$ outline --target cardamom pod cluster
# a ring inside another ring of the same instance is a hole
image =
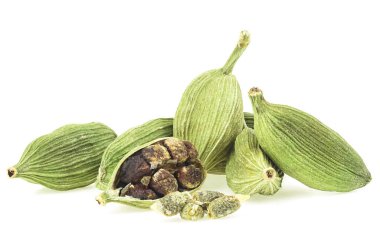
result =
[[[192,193],[186,192],[173,192],[158,200],[153,204],[151,205],[151,209],[157,211],[166,216],[173,216],[180,214],[182,219],[195,221],[203,218],[206,213],[211,219],[214,219],[224,217],[237,211],[241,207],[241,202],[247,200],[250,196],[242,195],[238,195],[228,196],[216,191],[197,191]]]
[[[353,190],[364,186],[371,180],[371,176],[362,159],[358,154],[341,136],[314,117],[302,111],[288,106],[272,104],[266,101],[261,90],[257,88],[252,88],[249,93],[253,108],[254,114],[254,127],[256,136],[260,145],[265,152],[276,164],[283,171],[290,176],[298,180],[308,186],[319,190],[344,192]]]
[[[102,193],[98,198],[99,203],[104,204],[110,201],[118,202],[142,207],[151,206],[143,202],[139,205],[137,200],[144,201],[151,201],[162,197],[173,192],[180,191],[189,191],[197,189],[204,181],[206,174],[200,161],[197,159],[198,153],[196,149],[190,142],[171,137],[155,140],[131,151],[122,159],[120,164],[116,168],[112,180],[111,193],[107,192]],[[120,191],[116,197],[112,190]]]
[[[258,88],[252,88],[249,92],[254,114],[243,112],[243,101],[239,83],[232,73],[234,66],[249,44],[251,39],[247,31],[242,31],[238,43],[223,67],[204,72],[192,81],[185,90],[178,105],[174,118],[158,118],[128,130],[118,137],[108,126],[98,123],[66,125],[33,141],[25,150],[19,162],[7,171],[10,178],[18,177],[57,190],[67,190],[86,186],[96,181],[96,187],[103,191],[97,198],[98,203],[103,205],[110,202],[115,202],[142,208],[152,208],[167,216],[179,215],[184,220],[200,220],[206,215],[212,219],[224,217],[238,210],[242,201],[247,200],[251,194],[273,195],[281,188],[282,180],[285,173],[312,188],[320,190],[346,192],[365,186],[371,180],[371,176],[362,159],[354,149],[337,133],[309,114],[288,106],[272,104],[266,101]],[[228,185],[236,195],[227,195],[213,191],[198,191],[206,179],[207,173],[225,174]]]
[[[283,176],[283,172],[277,168],[274,164],[264,153],[261,149],[258,142],[253,129],[246,127],[236,139],[235,143],[234,150],[230,157],[226,167],[226,177],[228,186],[232,189],[233,192],[240,194],[252,194],[256,193],[264,195],[271,195],[277,192],[281,186]]]
[[[244,125],[242,96],[239,84],[234,75],[231,74],[233,67],[248,45],[250,41],[248,32],[243,31],[240,36],[240,40],[224,67],[203,73],[190,83],[184,92],[176,112],[173,125],[173,129],[174,137],[190,141],[198,150],[199,154],[199,158],[202,162],[205,169],[208,173],[224,174],[224,170],[230,151],[237,136],[242,130]]]
[[[112,129],[100,123],[88,123],[86,124],[78,124],[66,125],[56,130],[49,134],[39,137],[28,145],[23,154],[19,162],[8,170],[8,174],[10,178],[22,178],[30,182],[40,184],[46,187],[56,190],[68,190],[86,186],[93,183],[96,179],[101,160],[103,153],[107,147],[117,136]]]

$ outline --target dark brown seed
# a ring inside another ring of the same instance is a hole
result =
[[[120,177],[119,181],[125,184],[127,184],[132,183],[130,182],[136,183],[140,181],[142,177],[146,176],[150,176],[152,172],[149,163],[146,162],[140,154],[136,155],[134,155],[129,157],[122,165],[120,171]]]
[[[160,168],[165,170],[174,175],[174,174],[178,169],[178,167],[176,163],[167,163],[163,165]]]
[[[120,196],[129,196],[143,200],[152,200],[157,199],[157,194],[152,190],[145,186],[141,184],[132,185],[130,184],[121,190]]]
[[[193,189],[198,187],[202,182],[204,178],[204,174],[201,168],[200,168],[195,165],[191,164],[191,165],[184,166],[180,168],[179,169],[176,173],[175,176],[177,179],[180,186],[186,189]]]
[[[166,195],[172,192],[174,192],[178,190],[178,184],[176,179],[171,173],[166,170],[162,169],[159,169],[152,177],[149,186],[151,188],[157,193],[161,195]]]
[[[171,159],[171,157],[167,149],[163,146],[159,144],[153,144],[142,149],[142,154],[145,160],[150,163],[152,169],[154,169],[163,164],[167,161]]]
[[[189,158],[190,159],[196,159],[198,156],[198,152],[195,147],[191,142],[187,141],[183,141],[184,145],[186,146]]]
[[[164,141],[164,145],[168,150],[170,154],[172,159],[175,160],[179,163],[181,163],[186,162],[189,157],[186,146],[185,145],[182,141],[176,138],[169,138]]]

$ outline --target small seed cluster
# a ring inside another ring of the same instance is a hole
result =
[[[166,216],[174,216],[179,214],[182,219],[195,221],[203,218],[206,213],[210,219],[221,218],[233,213],[239,209],[242,200],[248,199],[248,196],[237,195],[231,196],[225,195],[222,193],[214,191],[198,191],[193,193],[183,192],[177,192],[171,193],[160,199],[151,206],[152,209],[161,213]]]
[[[133,154],[124,161],[119,170],[116,188],[122,188],[120,191],[120,197],[129,196],[144,200],[153,200],[164,196],[173,192],[191,190],[199,187],[205,177],[205,173],[199,160],[197,159],[198,153],[195,147],[189,142],[174,138],[168,138],[147,146]]]

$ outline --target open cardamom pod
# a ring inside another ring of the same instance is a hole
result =
[[[159,138],[132,149],[123,157],[115,167],[110,179],[110,188],[97,197],[98,204],[105,204],[109,202],[117,202],[129,205],[143,208],[147,208],[157,200],[169,194],[176,192],[183,192],[196,190],[201,186],[205,179],[206,173],[200,161],[197,159],[198,153],[196,149],[190,142],[171,137]]]
[[[283,172],[277,168],[263,152],[260,147],[257,140],[253,129],[246,127],[237,137],[235,142],[234,151],[230,157],[226,167],[226,175],[227,183],[233,192],[240,194],[251,194],[258,193],[264,195],[271,195],[277,192],[281,186],[283,176]]]
[[[208,173],[212,173],[223,174],[226,162],[236,137],[243,130],[244,122],[243,105],[241,92],[239,84],[234,75],[231,74],[233,67],[248,45],[250,41],[249,35],[246,31],[242,31],[237,45],[224,67],[208,71],[202,74],[192,81],[184,92],[176,112],[173,125],[174,137],[190,141],[198,150],[199,154],[199,158],[202,162],[205,169]]]
[[[302,111],[288,106],[272,104],[266,101],[261,90],[257,88],[252,88],[249,93],[253,108],[254,114],[254,126],[256,136],[260,145],[265,152],[276,164],[285,173],[312,188],[328,191],[336,191],[341,192],[350,191],[364,186],[371,180],[371,176],[362,159],[356,151],[337,133],[322,123],[314,117]]]
[[[130,129],[125,132],[119,136],[108,146],[103,155],[99,169],[99,173],[97,178],[96,185],[97,189],[106,190],[111,188],[110,182],[112,174],[115,168],[122,158],[129,152],[135,148],[156,139],[165,137],[169,137],[173,135],[173,118],[159,118],[147,122],[139,126]]]
[[[49,134],[39,137],[27,146],[19,162],[8,170],[8,174],[10,178],[22,178],[30,182],[39,184],[55,190],[68,190],[86,186],[94,182],[97,176],[103,152],[107,147],[117,136],[112,129],[100,123],[88,123],[86,124],[75,124],[63,126]]]

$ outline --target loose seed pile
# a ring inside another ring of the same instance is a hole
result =
[[[27,146],[19,162],[7,171],[10,178],[18,177],[57,190],[68,190],[89,185],[96,181],[96,187],[103,191],[96,199],[101,204],[116,202],[142,208],[152,208],[167,216],[179,215],[185,220],[199,220],[206,214],[211,218],[220,218],[228,215],[240,208],[240,203],[252,194],[273,195],[280,189],[284,173],[298,180],[309,187],[320,190],[344,192],[354,190],[364,186],[371,181],[371,175],[358,153],[337,133],[311,115],[289,106],[273,104],[266,101],[261,90],[257,88],[249,89],[249,95],[254,113],[243,113],[243,100],[239,84],[232,72],[234,66],[249,44],[251,39],[247,32],[242,31],[237,45],[223,67],[205,72],[192,81],[183,93],[174,118],[158,118],[133,128],[118,136],[108,127],[99,123],[78,124],[66,125],[46,135],[39,137]],[[227,196],[219,192],[209,191],[197,191],[203,183],[208,173],[225,175],[227,184],[236,195]]]

